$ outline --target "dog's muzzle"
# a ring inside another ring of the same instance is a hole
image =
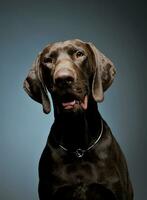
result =
[[[64,69],[60,69],[56,71],[55,70],[54,77],[54,83],[56,86],[57,87],[61,89],[65,89],[66,88],[71,87],[76,80],[76,78],[74,74],[75,74],[73,71],[67,68],[62,68]]]
[[[55,70],[53,78],[55,91],[56,95],[56,99],[58,99],[58,101],[62,109],[70,111],[72,110],[76,110],[80,108],[84,109],[85,110],[87,109],[88,99],[88,95],[83,90],[85,90],[81,87],[79,87],[79,85],[77,82],[77,76],[76,72],[71,68],[61,67],[56,70]],[[79,93],[79,88],[80,88],[80,92]],[[84,92],[84,94],[82,93]]]

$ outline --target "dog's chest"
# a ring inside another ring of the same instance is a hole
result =
[[[85,152],[85,154],[80,158],[76,157],[76,155],[69,152],[64,152],[64,150],[60,149],[56,151],[52,151],[53,153],[51,157],[52,157],[52,164],[53,162],[52,170],[52,174],[55,179],[59,184],[74,184],[83,183],[81,182],[88,184],[94,183],[107,184],[111,179],[111,182],[118,182],[118,175],[116,171],[115,169],[114,171],[115,165],[115,163],[110,161],[108,157],[108,153],[107,151],[99,150],[98,152],[96,148],[92,150]]]
[[[97,178],[95,166],[94,167],[91,163],[83,162],[77,162],[79,163],[75,163],[62,165],[57,169],[56,170],[58,171],[54,171],[54,175],[60,179],[61,181],[73,183],[88,182],[96,182]]]
[[[92,159],[91,159],[85,155],[81,158],[76,157],[75,155],[69,155],[63,156],[58,157],[58,159],[54,159],[53,176],[57,178],[58,180],[62,182],[75,184],[77,183],[84,182],[89,184],[91,183],[98,182],[99,179],[100,181],[100,174],[102,174],[102,169],[103,168],[98,161],[97,157]],[[99,173],[99,169],[101,172],[101,173]],[[93,156],[94,158],[94,155]]]
[[[68,182],[76,183],[81,182],[95,182],[97,178],[95,166],[93,164],[86,162],[84,162],[80,161],[82,162],[68,164],[62,165],[58,168],[58,172],[55,173],[60,179],[65,181]]]

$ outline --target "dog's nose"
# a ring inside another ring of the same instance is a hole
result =
[[[61,88],[63,87],[67,87],[71,86],[75,79],[74,74],[71,70],[65,69],[61,69],[57,71],[54,76],[54,81],[56,85],[56,86]]]

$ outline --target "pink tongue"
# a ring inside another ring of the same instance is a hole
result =
[[[71,102],[62,103],[63,107],[66,109],[74,108],[72,107],[75,105],[76,101],[75,100]]]
[[[65,109],[72,109],[76,103],[76,100],[74,100],[70,102],[63,102],[62,105],[64,108]],[[86,95],[84,98],[84,101],[80,103],[80,104],[85,111],[87,108],[88,101],[88,97]]]

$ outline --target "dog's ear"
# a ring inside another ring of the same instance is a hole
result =
[[[93,55],[93,60],[92,67],[94,71],[94,75],[92,85],[92,94],[95,101],[99,102],[103,101],[104,97],[104,91],[105,91],[109,88],[112,83],[113,82],[116,71],[116,70],[112,62],[97,49],[92,43],[88,43],[88,47],[89,46],[91,51]]]
[[[36,59],[33,63],[32,67],[28,74],[28,75],[25,80],[23,85],[24,89],[31,98],[36,101],[42,104],[44,113],[48,114],[49,113],[51,108],[50,103],[49,97],[48,96],[46,87],[43,81],[42,75],[40,67],[40,54],[39,54]]]

